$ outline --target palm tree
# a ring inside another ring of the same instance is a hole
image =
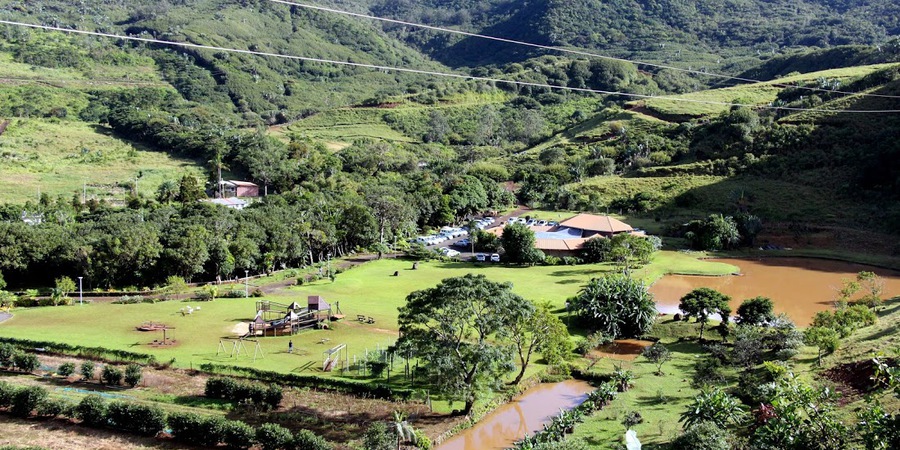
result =
[[[400,450],[402,442],[411,440],[415,435],[415,430],[407,421],[407,415],[404,413],[396,410],[393,414],[393,419],[392,424],[397,436],[397,449]]]

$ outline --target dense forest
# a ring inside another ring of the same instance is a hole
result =
[[[790,212],[762,206],[749,212],[745,197],[707,201],[697,192],[626,191],[602,196],[589,180],[616,174],[628,179],[703,176],[782,181],[816,190],[866,212],[853,218],[856,226],[900,232],[900,146],[897,142],[898,114],[797,113],[770,108],[899,109],[900,77],[897,66],[883,65],[859,75],[805,79],[783,87],[767,105],[737,96],[721,99],[736,105],[716,114],[670,114],[652,111],[628,95],[682,94],[735,83],[672,69],[660,69],[615,60],[558,54],[255,0],[80,1],[0,1],[0,18],[224,47],[438,71],[460,70],[474,77],[523,83],[449,79],[201,49],[189,49],[4,26],[0,30],[0,56],[18,66],[66,76],[81,85],[0,82],[0,120],[89,124],[120,139],[193,161],[208,175],[204,180],[186,176],[165,180],[152,195],[138,195],[134,180],[120,184],[131,191],[118,207],[71,192],[28,202],[23,208],[48,219],[37,228],[21,223],[22,203],[0,207],[0,271],[16,286],[50,283],[53,274],[87,273],[92,286],[151,286],[171,275],[204,279],[306,264],[359,249],[396,249],[418,231],[455,223],[478,213],[523,204],[553,209],[625,212],[662,217],[672,210],[755,213],[769,220],[797,220]],[[706,0],[688,5],[681,2],[376,1],[336,7],[549,45],[567,46],[764,80],[789,74],[898,61],[898,5],[887,1],[742,2]],[[210,192],[221,170],[231,177],[255,181],[272,196],[241,213],[193,203]],[[311,133],[277,126],[322,123],[321,128],[375,124],[385,131],[336,143]],[[10,168],[24,167],[29,156],[5,149],[1,155]],[[620,92],[606,96],[554,89],[542,85]],[[884,97],[849,97],[839,92],[868,92]],[[110,82],[111,86],[90,85],[86,80]],[[829,219],[827,211],[809,219]]]

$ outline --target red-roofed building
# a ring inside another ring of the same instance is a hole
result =
[[[250,182],[233,180],[221,181],[223,197],[259,197],[259,186]]]

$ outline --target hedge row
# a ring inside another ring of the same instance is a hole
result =
[[[382,384],[373,384],[365,382],[322,377],[311,375],[287,374],[271,371],[261,370],[253,368],[213,364],[209,363],[200,365],[200,371],[214,375],[237,375],[268,382],[276,383],[289,386],[317,388],[355,395],[360,397],[384,399],[393,401],[408,400],[412,397],[414,391],[410,389],[397,388]]]
[[[39,348],[48,353],[80,357],[84,358],[118,362],[122,361],[135,362],[152,365],[157,363],[156,357],[150,355],[123,350],[109,349],[101,347],[88,347],[56,342],[40,341],[7,337],[0,337],[0,343],[7,343],[21,348],[32,349],[37,349]]]
[[[257,429],[241,421],[228,420],[221,416],[205,416],[189,412],[175,412],[168,414],[158,406],[116,401],[108,403],[98,395],[87,395],[77,405],[67,400],[49,398],[47,390],[40,386],[20,387],[0,381],[0,409],[5,409],[11,414],[21,417],[36,416],[46,418],[56,417],[81,420],[82,425],[99,428],[110,428],[146,436],[155,436],[164,431],[168,431],[176,441],[196,445],[214,447],[224,444],[228,449],[247,449],[258,444],[265,450],[331,450],[332,446],[326,441],[307,430],[302,430],[296,434],[276,424],[264,424]]]
[[[281,387],[274,385],[267,386],[257,383],[237,380],[230,378],[216,377],[207,379],[205,387],[205,394],[207,397],[227,400],[242,403],[249,403],[267,410],[276,409],[282,399],[283,395]]]

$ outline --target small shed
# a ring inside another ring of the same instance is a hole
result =
[[[311,311],[322,311],[331,309],[330,305],[320,296],[308,296],[308,309]]]
[[[223,195],[225,197],[259,197],[259,186],[250,182],[234,180],[225,180],[221,182]]]

